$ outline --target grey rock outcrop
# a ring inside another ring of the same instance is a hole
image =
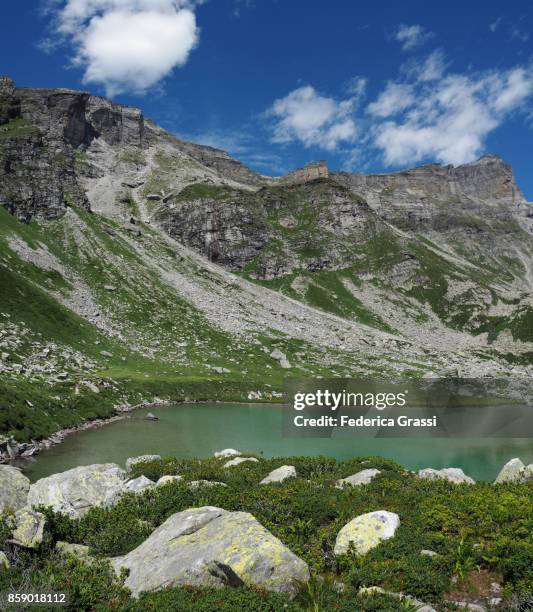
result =
[[[495,484],[510,482],[510,483],[525,482],[533,479],[533,464],[527,465],[527,466],[518,458],[514,458],[507,462],[498,475],[495,481]]]
[[[160,477],[156,483],[156,486],[159,487],[167,484],[181,481],[184,478],[180,475],[165,475],[161,477]]]
[[[242,512],[229,512],[219,508],[207,506],[188,510],[174,514],[152,533],[150,537],[137,548],[126,555],[113,560],[112,564],[116,571],[130,570],[125,584],[136,598],[144,591],[149,591],[181,585],[212,587],[245,585],[278,592],[294,593],[300,584],[309,580],[309,570],[307,564],[295,555],[259,523],[252,515]]]
[[[271,352],[270,356],[279,362],[281,368],[286,369],[290,369],[291,365],[287,357],[283,352],[278,349],[276,349]]]
[[[457,484],[475,484],[475,481],[470,477],[464,474],[463,470],[460,468],[446,468],[439,470],[431,468],[426,468],[418,471],[418,477],[423,479],[434,480],[445,480]]]
[[[16,511],[24,507],[27,503],[28,493],[30,489],[30,482],[28,478],[22,474],[20,470],[12,466],[0,465],[0,515],[7,510]]]
[[[138,493],[145,491],[154,487],[156,483],[149,479],[143,475],[142,475],[137,478],[127,481],[124,487],[127,491]]]
[[[260,484],[264,484],[277,483],[282,482],[288,478],[292,478],[297,476],[296,467],[288,465],[284,465],[271,471],[265,478],[260,481]]]
[[[41,479],[31,485],[28,497],[28,504],[33,508],[41,506],[50,507],[56,512],[63,513],[73,518],[81,518],[91,507],[107,507],[117,502],[124,489],[126,474],[118,465],[111,463],[106,464],[98,464],[79,467]]]
[[[28,222],[34,218],[51,219],[64,214],[67,206],[74,204],[89,209],[89,203],[78,175],[80,171],[77,153],[86,149],[94,139],[100,138],[110,145],[134,146],[143,149],[150,141],[151,130],[146,128],[141,110],[111,103],[106,99],[75,90],[17,88],[12,80],[3,78],[0,88],[0,205],[5,207],[21,221]]]
[[[350,476],[340,479],[336,483],[335,487],[341,489],[347,486],[357,486],[369,484],[381,471],[377,469],[371,469],[366,469],[356,473]]]

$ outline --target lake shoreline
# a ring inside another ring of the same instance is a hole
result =
[[[125,419],[129,413],[144,409],[157,408],[174,405],[187,404],[225,404],[229,403],[246,405],[251,404],[280,403],[278,402],[247,402],[212,400],[164,400],[160,399],[152,402],[142,402],[138,404],[124,404],[116,407],[113,413],[108,416],[99,418],[59,430],[44,439],[27,443],[19,443],[12,439],[12,443],[6,441],[8,456],[0,456],[0,465],[12,463],[33,457],[62,443],[67,436],[84,431],[99,428]]]

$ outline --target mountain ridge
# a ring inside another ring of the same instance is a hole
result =
[[[348,376],[413,377],[458,374],[466,376],[531,376],[533,351],[533,287],[530,210],[507,164],[493,155],[457,168],[432,164],[392,174],[359,175],[320,170],[263,178],[218,149],[179,140],[144,117],[141,111],[73,90],[21,89],[5,78],[0,81],[0,369],[3,375],[0,396],[9,409],[0,422],[0,430],[28,440],[87,419],[112,413],[115,406],[160,398],[187,399],[278,400],[284,376]]]

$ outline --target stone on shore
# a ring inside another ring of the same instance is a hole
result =
[[[15,512],[13,522],[15,527],[12,533],[12,542],[19,546],[30,549],[35,549],[39,547],[43,540],[44,536],[44,531],[46,520],[45,516],[41,513],[25,508]]]
[[[51,508],[56,512],[66,514],[72,518],[81,518],[91,507],[108,507],[117,502],[124,489],[126,474],[119,466],[113,463],[77,467],[67,471],[44,478],[31,485],[28,497],[28,504],[34,508],[42,505]]]
[[[235,449],[229,448],[227,448],[220,451],[214,453],[214,457],[217,458],[226,458],[240,456],[243,454],[241,452]]]
[[[30,482],[28,478],[22,474],[20,470],[14,467],[6,465],[0,465],[0,514],[8,510],[16,511],[23,508],[27,502],[28,493],[30,488]]]
[[[297,476],[296,467],[288,465],[284,465],[270,472],[265,478],[260,481],[260,484],[264,484],[277,483],[282,482],[288,478],[295,477]]]
[[[381,471],[377,469],[365,469],[345,478],[339,479],[336,483],[336,488],[342,489],[346,486],[359,486],[368,484],[372,481],[374,477],[381,473]]]
[[[154,461],[158,461],[161,460],[161,456],[157,454],[148,454],[139,456],[127,458],[125,466],[127,472],[131,472],[133,467],[139,463],[146,463]]]
[[[514,458],[507,462],[499,473],[495,481],[495,484],[508,483],[513,483],[526,482],[533,479],[533,464],[527,465],[527,466],[518,458]]]
[[[130,480],[125,484],[125,489],[128,491],[138,493],[142,492],[155,486],[155,482],[142,475],[140,477]]]
[[[293,594],[297,591],[299,585],[309,580],[309,570],[307,565],[258,522],[251,514],[243,512],[231,512],[216,507],[207,506],[185,510],[172,515],[138,547],[126,555],[110,561],[118,574],[124,567],[130,572],[124,583],[136,598],[144,591],[150,591],[177,586],[215,587],[244,585],[272,591]]]
[[[180,475],[165,475],[161,477],[160,477],[158,481],[156,483],[156,487],[159,487],[173,482],[177,482],[182,480],[184,478]]]
[[[392,538],[401,521],[396,513],[380,510],[361,515],[357,517],[348,523],[339,531],[334,548],[334,554],[338,555],[347,554],[351,543],[357,554],[364,555],[383,541]]]
[[[451,467],[438,470],[431,468],[427,468],[419,470],[418,475],[419,478],[431,480],[445,480],[457,484],[475,484],[475,480],[465,474],[461,468],[455,468]]]
[[[248,457],[237,457],[225,463],[223,466],[225,468],[233,467],[245,462],[258,462],[258,458]]]

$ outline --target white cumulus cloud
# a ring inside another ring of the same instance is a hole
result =
[[[385,118],[398,113],[410,106],[414,101],[411,84],[388,82],[385,88],[380,94],[375,102],[369,104],[367,108],[367,112],[372,115]]]
[[[533,72],[531,68],[518,67],[507,71],[497,71],[475,75],[450,74],[437,81],[416,83],[410,102],[404,106],[400,117],[373,125],[374,144],[382,153],[385,165],[400,165],[416,163],[428,159],[455,165],[472,161],[483,153],[487,136],[496,128],[502,124],[511,112],[522,109],[533,93]],[[380,100],[386,100],[391,87],[390,83],[376,101],[370,105],[368,110],[380,108]]]
[[[327,150],[333,151],[342,143],[353,142],[357,135],[357,128],[352,116],[357,101],[356,97],[341,100],[321,95],[311,86],[304,86],[294,90],[284,97],[276,100],[267,112],[267,116],[274,118],[273,135],[273,142],[285,144],[294,141],[299,141],[307,147],[318,146]]]
[[[155,85],[175,68],[184,65],[200,38],[193,7],[201,2],[192,0],[68,0],[56,9],[55,24],[57,31],[72,43],[74,50],[73,62],[84,68],[84,82],[102,85],[109,96],[128,91],[140,93]]]
[[[273,130],[272,141],[281,144],[299,142],[308,148],[317,147],[340,154],[345,160],[345,166],[352,168],[378,155],[384,167],[412,165],[419,163],[434,162],[457,165],[473,161],[486,152],[487,139],[493,131],[504,126],[511,115],[520,114],[529,122],[533,116],[533,64],[521,65],[506,70],[496,69],[480,72],[451,72],[442,51],[436,51],[424,57],[419,57],[417,63],[401,66],[398,78],[386,82],[373,100],[362,108],[367,82],[363,77],[347,82],[345,99],[323,95],[310,85],[297,88],[284,97],[274,101],[266,114]]]
[[[414,49],[422,45],[435,35],[419,24],[409,25],[401,24],[397,30],[394,37],[402,45],[402,50],[406,51]]]

